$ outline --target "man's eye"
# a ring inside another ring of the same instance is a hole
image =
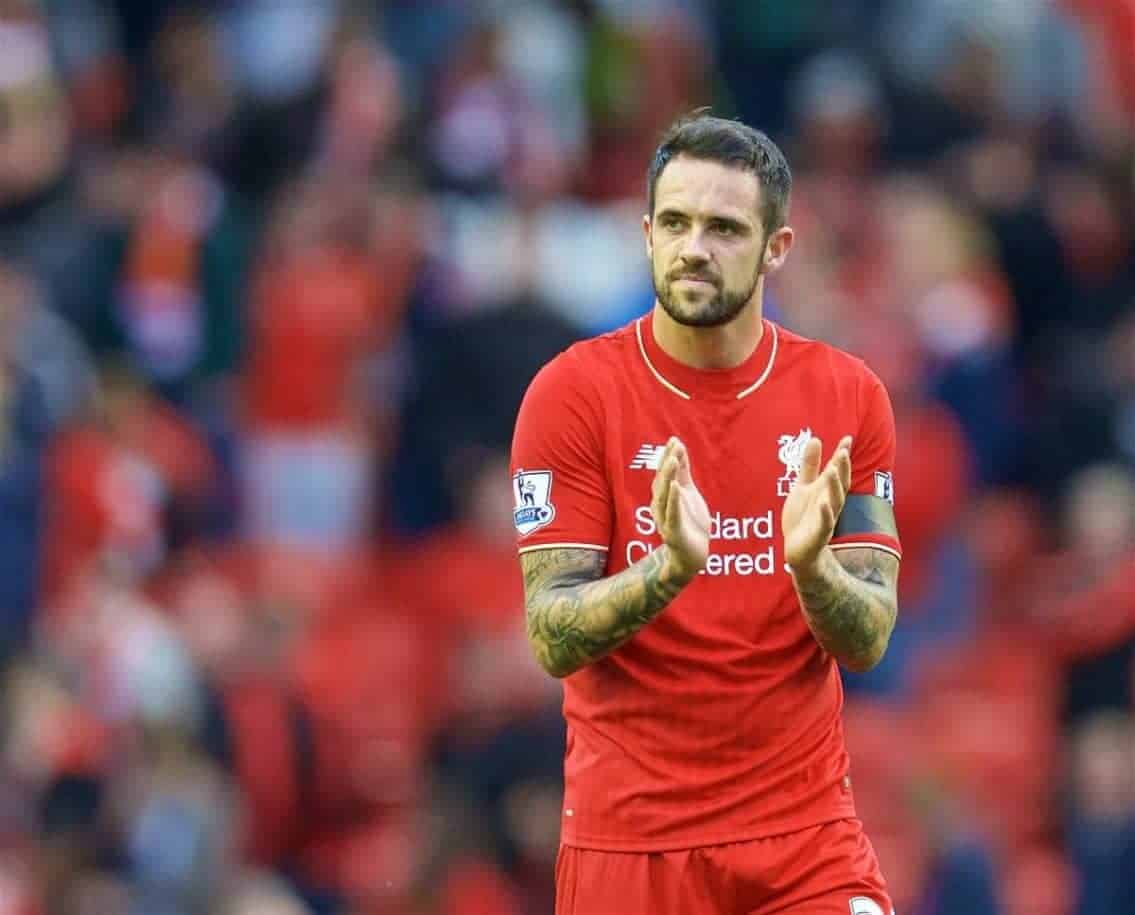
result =
[[[671,217],[664,219],[663,224],[666,229],[676,229],[681,226],[682,222],[678,217]]]
[[[720,223],[715,225],[715,230],[717,234],[725,236],[730,236],[735,234],[735,227],[726,223]]]

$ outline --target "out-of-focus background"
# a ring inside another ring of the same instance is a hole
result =
[[[675,114],[703,104],[768,130],[795,168],[796,250],[769,290],[768,312],[786,326],[861,353],[889,385],[897,416],[902,618],[883,666],[848,682],[847,728],[858,800],[903,915],[1120,915],[1135,911],[1135,742],[1132,722],[1135,615],[1135,8],[1128,0],[389,0],[0,0],[0,915],[548,915],[559,819],[560,685],[538,671],[525,645],[506,462],[514,411],[535,369],[574,339],[617,326],[651,306],[641,234],[645,168],[659,132]]]

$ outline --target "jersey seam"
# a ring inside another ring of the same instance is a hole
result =
[[[563,845],[590,850],[635,853],[646,853],[676,851],[764,840],[792,834],[836,822],[860,819],[853,799],[848,799],[846,810],[830,812],[817,819],[808,818],[804,823],[775,827],[770,830],[728,832],[698,840],[651,841],[624,840],[567,833],[562,839]]]
[[[592,543],[574,542],[554,542],[545,544],[535,544],[524,546],[518,548],[518,553],[523,554],[527,552],[544,549],[567,548],[577,548],[592,549],[606,552],[610,551],[610,547]]]

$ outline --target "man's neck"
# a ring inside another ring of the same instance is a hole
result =
[[[716,370],[733,368],[745,362],[759,346],[763,335],[761,296],[755,295],[735,319],[727,324],[710,327],[694,327],[683,325],[671,318],[656,300],[652,314],[652,327],[654,338],[662,351],[677,361],[696,369]]]

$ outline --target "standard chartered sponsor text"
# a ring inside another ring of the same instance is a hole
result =
[[[761,549],[737,551],[711,550],[705,567],[699,574],[714,576],[735,574],[740,575],[773,575],[777,568],[774,545],[770,543]],[[711,546],[714,542],[741,541],[771,541],[775,535],[774,513],[771,509],[762,514],[751,516],[723,516],[721,512],[711,514],[710,533]],[[635,509],[635,531],[644,537],[657,535],[657,528],[649,506],[643,505]],[[626,544],[626,562],[630,565],[652,552],[659,543],[634,538]]]

